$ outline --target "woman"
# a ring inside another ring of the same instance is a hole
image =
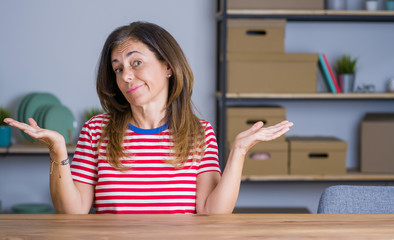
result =
[[[250,148],[259,141],[268,141],[276,138],[288,131],[293,123],[285,121],[269,128],[262,128],[263,123],[259,122],[246,131],[239,134],[234,141],[225,169],[222,175],[219,168],[216,138],[210,123],[197,118],[193,112],[191,100],[193,81],[193,75],[189,65],[180,47],[173,37],[164,29],[154,24],[143,22],[135,22],[127,26],[120,27],[110,34],[103,47],[97,78],[97,90],[102,106],[106,113],[94,117],[85,123],[81,132],[71,167],[68,163],[67,153],[63,136],[54,131],[40,128],[33,119],[29,119],[30,125],[10,119],[4,120],[10,125],[20,129],[49,147],[51,160],[50,185],[52,200],[57,213],[88,213],[93,203],[97,213],[196,213],[200,214],[231,213],[235,205],[239,190],[243,163],[245,155]]]

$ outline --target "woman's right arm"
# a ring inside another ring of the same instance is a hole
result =
[[[40,128],[35,121],[31,117],[29,120],[30,125],[16,121],[8,117],[4,122],[23,131],[30,136],[46,145],[49,149],[51,161],[50,172],[50,190],[53,204],[57,213],[76,214],[87,214],[91,208],[94,198],[94,186],[92,185],[73,181],[69,164],[65,165],[60,165],[56,164],[68,158],[68,155],[65,143],[64,137],[55,131]]]

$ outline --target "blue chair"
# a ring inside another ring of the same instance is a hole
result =
[[[339,185],[337,186],[333,186],[326,188],[322,194],[320,199],[317,213],[328,214],[390,214],[394,213],[394,186],[355,186]]]

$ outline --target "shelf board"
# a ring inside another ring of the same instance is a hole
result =
[[[285,182],[286,181],[394,181],[394,174],[372,174],[362,173],[355,171],[350,171],[344,175],[278,175],[256,176],[242,176],[242,181],[262,181],[266,182],[281,181]]]
[[[387,21],[389,22],[394,21],[394,11],[387,11],[383,10],[379,11],[367,11],[363,10],[351,11],[341,10],[343,11],[333,10],[280,10],[282,9],[274,10],[252,9],[228,9],[226,13],[229,18],[257,18],[261,17],[268,18],[287,18],[288,20],[303,21]]]
[[[225,96],[226,98],[235,99],[243,98],[254,99],[394,99],[394,93],[341,93],[337,94],[329,93],[226,93]],[[220,98],[221,94],[219,91],[216,95]]]
[[[14,144],[9,147],[5,148],[6,147],[0,147],[0,154],[49,154],[49,150],[48,149],[45,145],[37,143],[28,143],[24,144]],[[68,154],[73,154],[75,150],[76,146],[75,144],[66,145]]]
[[[273,10],[255,9],[228,9],[226,14],[233,15],[238,15],[236,14],[243,15],[333,15],[352,16],[356,16],[360,15],[367,16],[394,16],[394,11],[385,11],[387,10],[376,11],[354,10],[356,11],[338,10],[295,10],[277,9]]]

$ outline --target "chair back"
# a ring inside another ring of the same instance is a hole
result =
[[[385,214],[394,213],[394,186],[356,186],[338,185],[326,188],[323,192],[320,199],[317,213],[328,214]]]

